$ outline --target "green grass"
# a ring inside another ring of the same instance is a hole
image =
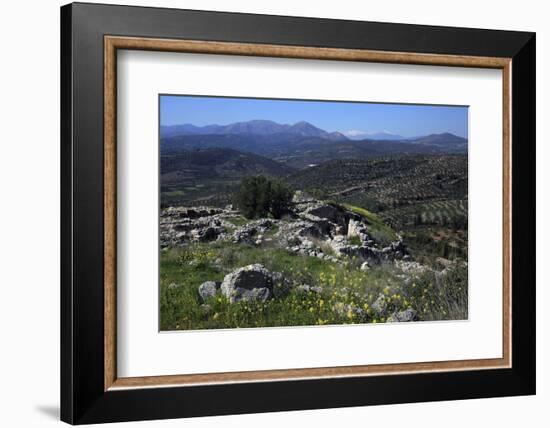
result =
[[[366,221],[368,229],[374,239],[379,240],[384,246],[398,239],[398,237],[394,230],[390,227],[377,215],[363,208],[349,204],[343,204],[347,209],[363,217]]]
[[[228,218],[227,221],[231,223],[235,226],[238,227],[246,225],[246,224],[250,221],[245,218],[241,216],[236,217]]]
[[[391,312],[426,304],[421,295],[417,296],[404,289],[402,279],[397,277],[392,265],[376,267],[364,272],[358,269],[359,261],[352,261],[346,266],[317,258],[296,255],[280,248],[261,248],[226,242],[217,242],[209,244],[194,244],[188,247],[168,250],[161,253],[161,277],[160,294],[161,330],[286,326],[322,325],[329,324],[385,322],[384,317],[377,316],[370,306],[381,292],[386,296]],[[210,308],[204,308],[198,294],[198,286],[208,280],[221,281],[231,270],[253,263],[262,263],[268,270],[281,272],[287,278],[296,283],[322,287],[322,293],[304,292],[294,288],[287,294],[281,295],[264,303],[254,302],[239,302],[231,305],[225,297],[219,295],[206,302]],[[444,305],[434,298],[434,306],[419,306],[419,310],[425,310],[425,319],[447,319],[457,313],[456,307],[461,308],[464,303]],[[421,288],[435,287],[435,279],[423,279]],[[437,309],[437,305],[444,307],[447,315],[443,315],[443,309]],[[174,282],[179,287],[169,287]]]
[[[172,191],[162,192],[162,196],[165,197],[170,198],[183,197],[186,193],[182,190],[176,190]]]

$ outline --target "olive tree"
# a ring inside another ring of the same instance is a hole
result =
[[[242,179],[239,189],[235,195],[234,202],[241,213],[247,218],[256,218],[265,217],[271,214],[276,220],[289,210],[294,192],[291,188],[280,180],[272,179],[262,176],[253,176]]]

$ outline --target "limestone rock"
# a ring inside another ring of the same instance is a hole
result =
[[[198,291],[199,294],[202,300],[205,301],[209,298],[215,296],[220,287],[221,282],[210,281],[206,281],[199,286]]]
[[[403,311],[398,312],[394,313],[388,317],[387,322],[407,322],[418,321],[418,315],[417,313],[414,309],[410,308]]]
[[[379,295],[376,300],[372,303],[371,307],[375,312],[377,315],[381,316],[385,316],[387,311],[388,305],[386,298],[383,294],[379,294]]]
[[[221,285],[221,290],[224,295],[229,298],[232,304],[240,300],[254,300],[265,301],[273,296],[274,288],[278,282],[282,282],[282,275],[278,273],[272,273],[260,264],[252,264],[238,269],[227,275],[225,277]]]

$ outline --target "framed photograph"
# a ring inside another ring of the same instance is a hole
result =
[[[62,159],[61,420],[75,424],[535,394],[535,35],[531,33],[75,3],[61,8],[61,153]]]

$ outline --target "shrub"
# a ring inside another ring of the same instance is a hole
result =
[[[243,179],[237,192],[234,199],[235,205],[247,219],[264,217],[270,214],[275,218],[279,218],[289,210],[294,192],[284,183],[278,180],[273,179],[269,179],[263,176],[252,176]]]

